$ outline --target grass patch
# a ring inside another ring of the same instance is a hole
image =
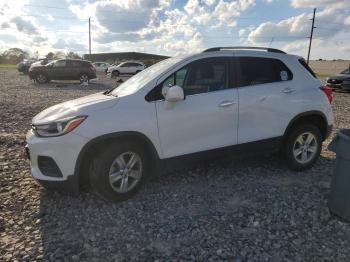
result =
[[[16,65],[12,64],[0,64],[0,68],[16,68]]]
[[[330,75],[331,74],[321,73],[315,72],[316,76],[319,78],[329,77]]]

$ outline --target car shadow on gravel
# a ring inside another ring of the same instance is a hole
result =
[[[316,244],[307,246],[303,240],[306,233],[310,241],[321,241],[324,246],[330,246],[333,250],[341,248],[334,244],[335,239],[331,235],[327,241],[319,232],[331,230],[325,225],[335,223],[330,216],[326,203],[332,169],[334,164],[334,158],[321,157],[313,169],[303,172],[293,172],[288,170],[281,164],[276,155],[262,157],[228,161],[213,161],[190,168],[165,173],[158,177],[153,177],[138,194],[127,201],[116,203],[106,203],[88,192],[74,196],[42,191],[38,223],[41,233],[43,248],[43,260],[69,260],[100,261],[132,261],[176,258],[185,260],[230,259],[236,258],[247,259],[247,254],[253,254],[254,258],[274,259],[274,254],[280,254],[281,258],[296,257],[302,260],[310,258],[314,255],[322,255],[322,249],[314,250]],[[310,224],[316,228],[310,233]]]

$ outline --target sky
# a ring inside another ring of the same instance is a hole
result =
[[[105,52],[127,52],[131,51],[161,54],[170,56],[198,52],[206,48],[218,46],[259,46],[277,48],[293,54],[307,56],[313,8],[317,8],[311,54],[311,59],[350,59],[350,0],[185,0],[45,0],[0,0],[0,52],[12,47],[21,48],[33,54],[37,51],[41,57],[51,51],[72,51],[81,54],[88,53],[88,19],[91,18],[92,53]]]

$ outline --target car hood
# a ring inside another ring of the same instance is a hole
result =
[[[33,69],[37,70],[44,69],[47,67],[45,65],[41,65],[40,63],[38,64],[32,64],[30,68],[31,72]]]
[[[30,65],[33,67],[41,67],[39,66],[43,67],[44,65],[39,61],[40,62],[36,62]]]
[[[55,105],[44,110],[38,114],[33,118],[32,123],[36,125],[44,124],[61,119],[71,117],[82,115],[88,115],[92,114],[97,111],[109,108],[113,106],[117,103],[118,99],[117,97],[105,95],[102,93],[94,94],[80,98]]]
[[[331,76],[327,79],[330,79],[343,80],[347,78],[350,78],[350,75],[346,74],[336,74],[338,75]]]

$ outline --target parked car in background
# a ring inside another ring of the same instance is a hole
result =
[[[46,58],[41,58],[43,59],[39,59],[36,63],[35,61],[31,66],[31,67],[35,66],[39,66],[48,64],[49,63],[53,61]]]
[[[312,167],[320,155],[322,143],[330,134],[334,120],[331,106],[332,98],[332,89],[324,86],[301,57],[288,54],[276,49],[258,48],[216,47],[195,55],[169,58],[148,68],[112,90],[98,93],[63,103],[44,110],[33,118],[32,127],[27,134],[27,151],[31,164],[31,170],[33,177],[47,187],[53,186],[74,189],[85,183],[89,183],[98,196],[111,201],[124,200],[135,194],[149,176],[168,165],[182,165],[188,160],[205,160],[209,157],[221,158],[274,151],[278,151],[290,169],[297,170],[304,170]]]
[[[126,61],[128,62],[123,62],[116,66],[112,66],[108,68],[107,73],[109,73],[114,77],[116,77],[123,74],[136,74],[140,72],[145,69],[146,65],[145,67],[144,63],[136,61]]]
[[[345,90],[350,91],[350,65],[348,69],[346,69],[339,74],[327,78],[327,85],[336,90],[337,89]]]
[[[94,66],[90,62],[85,60],[71,59],[63,59],[54,61],[45,65],[39,65],[34,67],[30,67],[29,72],[29,77],[34,80],[38,83],[46,83],[52,80],[80,80],[80,82],[85,82],[90,80],[96,78],[96,70]]]
[[[101,62],[94,62],[93,64],[95,67],[97,72],[102,72],[107,73],[108,68],[111,66],[109,63]]]
[[[35,62],[37,61],[35,60],[28,60],[26,59],[21,62],[17,64],[17,70],[22,73],[27,74],[31,65]]]

